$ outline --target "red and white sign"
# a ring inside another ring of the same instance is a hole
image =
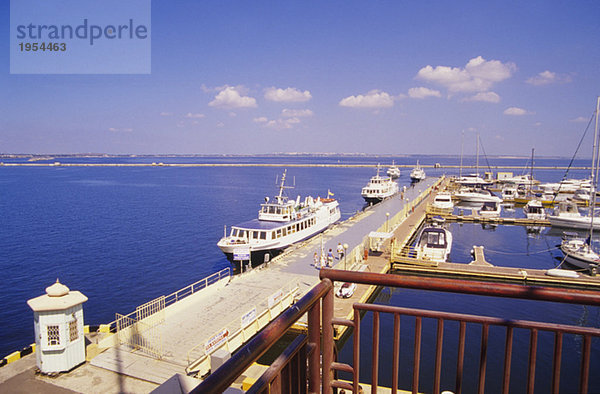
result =
[[[205,344],[205,354],[209,355],[210,354],[222,345],[228,339],[228,335],[229,333],[227,329],[225,329],[220,332],[216,334],[208,340]]]

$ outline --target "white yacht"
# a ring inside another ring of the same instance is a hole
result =
[[[487,202],[492,202],[501,203],[502,199],[494,195],[490,190],[482,188],[462,188],[458,190],[460,191],[454,193],[454,197],[461,201],[468,202],[480,203]]]
[[[400,177],[401,173],[400,169],[395,165],[394,160],[392,164],[387,170],[387,175],[391,177],[392,179],[396,179]]]
[[[577,204],[573,202],[560,202],[557,209],[555,209],[554,213],[546,216],[552,226],[581,229],[589,229],[592,224],[592,215],[581,215],[578,208]],[[593,229],[600,229],[600,216],[595,215],[593,219]]]
[[[545,209],[541,200],[534,199],[527,202],[527,204],[523,207],[523,211],[527,218],[536,220],[541,219],[545,219],[546,217]]]
[[[425,179],[426,177],[425,171],[420,167],[419,162],[417,159],[417,163],[415,168],[413,168],[412,172],[411,170],[410,177],[413,182],[418,182]]]
[[[434,198],[432,205],[435,208],[445,210],[452,210],[454,206],[451,194],[448,192],[439,192]]]
[[[502,190],[501,194],[503,202],[504,201],[506,201],[513,202],[517,195],[517,186],[513,184],[507,184]]]
[[[467,175],[461,176],[455,180],[455,184],[456,183],[462,186],[469,187],[474,187],[489,186],[493,184],[491,181],[487,181],[480,177],[479,174],[469,174]]]
[[[424,228],[421,232],[418,238],[418,241],[415,247],[417,254],[417,259],[428,260],[439,262],[443,262],[447,261],[449,255],[452,247],[452,235],[450,231],[434,223],[433,225]]]
[[[568,192],[572,193],[579,189],[591,189],[591,181],[588,179],[565,179],[558,183],[549,183],[541,184],[540,187],[544,193],[551,193]]]
[[[362,188],[361,195],[367,203],[376,203],[381,201],[398,193],[399,189],[398,184],[389,177],[383,177],[379,175],[380,167],[378,164],[376,176],[371,178],[366,186]]]
[[[339,220],[341,216],[338,201],[330,198],[316,198],[309,196],[300,202],[300,196],[295,200],[290,200],[284,195],[285,183],[286,171],[284,171],[279,188],[279,193],[272,202],[267,196],[258,213],[258,218],[232,227],[229,234],[220,239],[216,245],[224,252],[229,260],[233,262],[234,254],[239,253],[249,252],[253,261],[258,264],[262,263],[266,253],[273,257],[287,247],[295,243],[308,238],[324,230],[329,226]]]

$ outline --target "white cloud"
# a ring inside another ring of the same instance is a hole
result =
[[[339,102],[339,105],[344,107],[361,108],[383,108],[392,107],[394,103],[394,98],[387,93],[379,90],[371,90],[365,95],[350,96],[343,99]]]
[[[581,123],[585,123],[589,121],[589,119],[581,116],[578,117],[570,120],[572,122]]]
[[[209,103],[209,106],[221,108],[250,108],[257,107],[256,100],[255,98],[248,96],[242,96],[241,89],[240,87],[224,86],[215,97],[215,99]]]
[[[161,111],[160,116],[171,116],[174,114],[171,112],[162,112]]]
[[[474,101],[487,102],[496,103],[500,102],[500,96],[494,92],[488,91],[490,92],[480,92],[476,94],[473,96],[468,97],[462,100],[463,101]]]
[[[289,87],[285,89],[272,87],[265,89],[264,97],[268,100],[278,102],[306,102],[312,98],[311,93],[307,90],[303,91],[303,92],[298,89]]]
[[[204,118],[205,116],[204,114],[200,113],[193,113],[189,112],[184,116],[187,118],[196,118],[194,119]]]
[[[133,130],[133,128],[116,128],[110,127],[108,130],[112,132],[132,132]]]
[[[542,72],[541,72],[535,76],[527,79],[526,83],[536,86],[540,86],[545,85],[556,83],[567,83],[572,81],[571,76],[567,75],[560,75],[554,72],[547,70]]]
[[[422,68],[418,71],[416,78],[440,85],[446,87],[450,93],[467,92],[483,92],[487,91],[495,84],[511,77],[516,70],[516,65],[510,62],[504,63],[497,60],[486,61],[483,57],[479,56],[472,59],[466,64],[464,68],[443,66],[436,66],[435,68],[430,65]]]
[[[302,123],[301,122],[300,118],[296,117],[291,117],[274,119],[270,120],[265,117],[260,117],[252,119],[254,122],[262,124],[264,127],[277,130],[290,129],[296,124]]]
[[[281,115],[284,117],[309,117],[313,115],[313,111],[309,109],[283,109]]]
[[[524,109],[516,107],[508,107],[503,113],[506,115],[514,116],[518,116],[531,115],[532,113]]]
[[[409,97],[419,99],[423,99],[429,97],[441,97],[441,93],[439,91],[430,89],[425,87],[417,87],[415,88],[410,88],[408,91],[408,95]]]

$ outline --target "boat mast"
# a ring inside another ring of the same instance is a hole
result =
[[[461,144],[461,150],[460,163],[459,178],[462,178],[463,157],[464,143],[464,130],[462,131]]]
[[[476,172],[478,178],[479,176],[479,171],[478,173],[479,163],[479,133],[477,133],[476,136],[476,151],[477,149],[476,158]]]
[[[590,232],[589,241],[590,247],[592,243],[593,227],[595,209],[596,197],[596,184],[595,184],[598,171],[598,167],[600,163],[598,163],[599,157],[600,156],[597,151],[598,139],[598,117],[600,110],[600,95],[597,99],[597,104],[595,114],[595,130],[594,135],[593,154],[591,180],[590,197],[591,201],[590,216]]]
[[[534,148],[532,148],[531,161],[530,181],[530,194],[533,188],[533,176],[534,158]]]

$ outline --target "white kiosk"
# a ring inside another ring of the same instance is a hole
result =
[[[83,309],[82,305],[88,298],[78,291],[70,291],[68,287],[59,283],[58,278],[56,283],[46,288],[46,294],[26,301],[34,313],[34,320],[37,366],[42,373],[49,374],[68,371],[85,361],[85,347]]]

